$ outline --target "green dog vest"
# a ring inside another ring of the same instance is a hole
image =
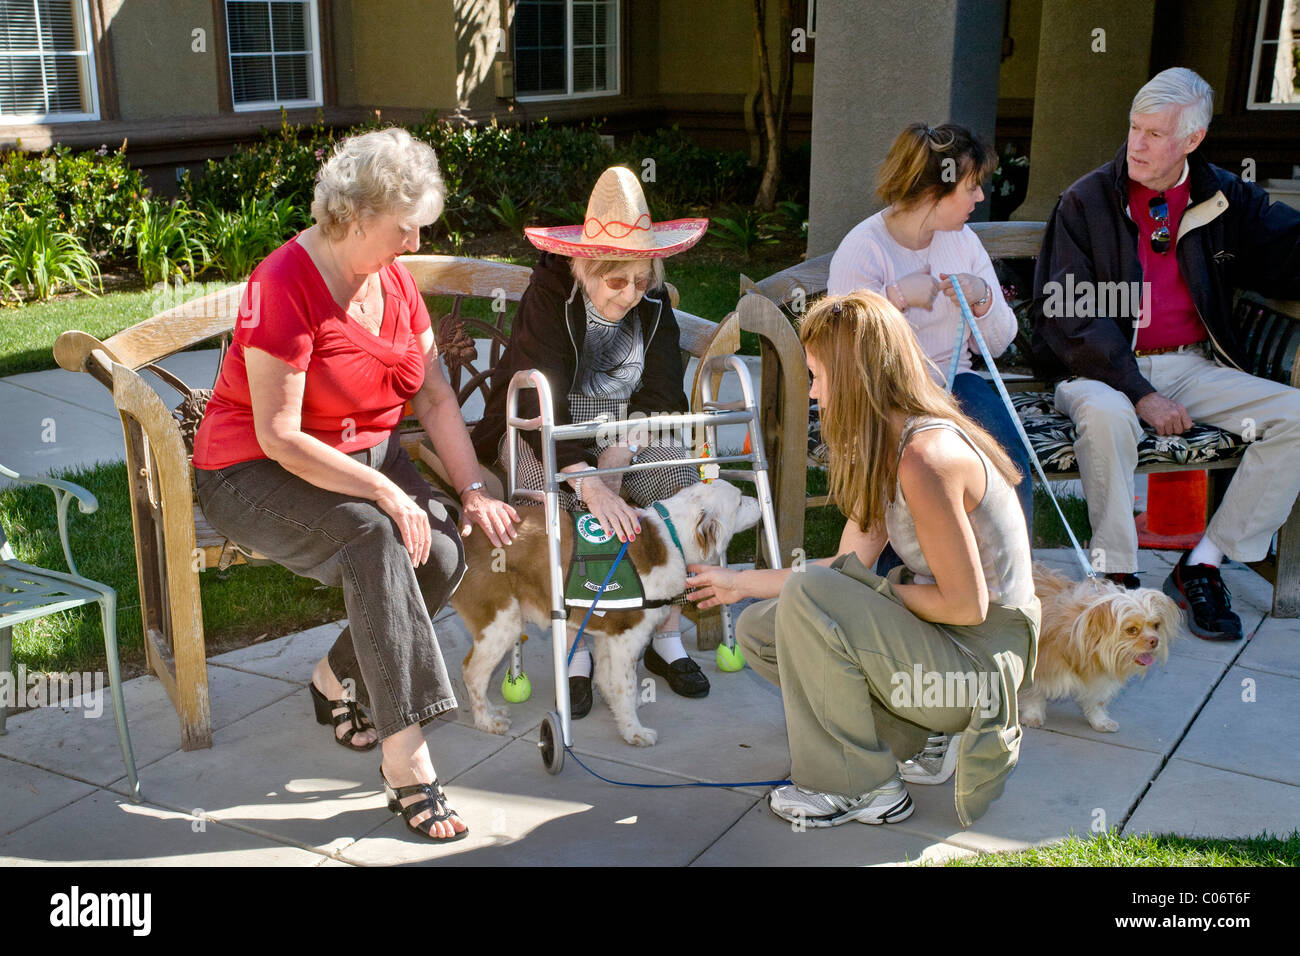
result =
[[[623,544],[614,535],[603,530],[598,521],[590,512],[570,513],[574,524],[573,547],[567,572],[565,591],[565,605],[571,607],[588,607],[592,605]],[[602,609],[639,609],[646,606],[642,584],[634,564],[625,555],[598,602]],[[651,606],[658,606],[663,602],[651,602]]]

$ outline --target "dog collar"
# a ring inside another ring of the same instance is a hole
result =
[[[685,558],[684,550],[673,523],[666,508],[657,500],[651,504],[655,510],[664,521],[674,544]]]

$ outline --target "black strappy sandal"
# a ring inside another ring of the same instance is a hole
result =
[[[448,837],[437,837],[432,833],[434,823],[447,821],[453,816],[457,816],[456,812],[447,806],[446,796],[436,777],[431,784],[416,784],[393,789],[380,768],[389,811],[402,814],[408,829],[436,842],[455,842],[469,835],[468,827]],[[401,799],[423,793],[425,799],[403,806]],[[421,824],[413,824],[410,820],[427,810],[433,811]]]
[[[347,749],[358,752],[365,752],[373,749],[380,743],[377,738],[364,746],[354,746],[351,742],[356,733],[373,730],[374,726],[362,715],[356,701],[342,700],[327,700],[321,691],[310,681],[309,686],[318,724],[329,725],[335,730],[345,722],[351,722],[351,728],[341,736],[332,732],[335,741]],[[333,714],[339,708],[347,708],[343,713]]]

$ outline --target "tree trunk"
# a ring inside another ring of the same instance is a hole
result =
[[[793,22],[793,0],[779,0],[779,30],[776,49],[777,73],[775,91],[773,86],[766,25],[767,19],[767,0],[753,0],[755,35],[759,56],[759,88],[763,114],[763,138],[764,170],[755,204],[761,211],[771,211],[775,205],[777,187],[780,181],[781,161],[788,125],[788,112],[792,89],[793,67],[791,48],[791,37]]]

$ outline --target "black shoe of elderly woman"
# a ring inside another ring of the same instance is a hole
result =
[[[693,659],[688,656],[669,663],[649,645],[645,653],[644,660],[647,670],[665,679],[674,693],[687,698],[702,698],[708,695],[710,688],[708,679]]]
[[[592,677],[588,676],[572,676],[568,678],[569,690],[570,717],[574,720],[580,719],[588,715],[592,707],[593,702],[592,687]]]

